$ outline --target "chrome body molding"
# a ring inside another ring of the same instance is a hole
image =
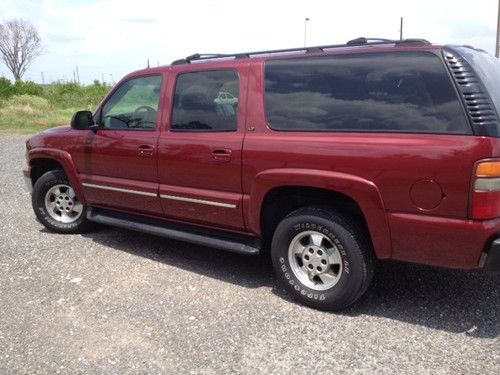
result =
[[[89,183],[82,183],[83,186],[93,188],[105,190],[120,192],[139,195],[146,196],[155,197],[159,196],[155,193],[135,190],[130,189],[120,188],[104,185],[95,184]]]
[[[207,205],[219,207],[229,208],[233,208],[233,209],[237,207],[238,206],[234,204],[205,200],[192,198],[163,194],[159,196],[163,199],[165,199],[179,201],[194,203]]]
[[[221,202],[199,199],[178,196],[165,194],[161,194],[160,196],[162,199],[166,199],[185,202],[201,204],[219,207],[228,208],[237,208],[236,204],[225,203]],[[148,192],[130,189],[121,188],[105,185],[96,184],[90,183],[82,183],[83,186],[86,187],[126,193],[140,195],[145,196],[156,197],[159,196],[155,193]]]

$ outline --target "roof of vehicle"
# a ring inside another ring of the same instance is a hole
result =
[[[247,52],[243,52],[232,54],[201,54],[197,53],[172,62],[172,66],[207,60],[245,59],[279,54],[298,55],[306,53],[320,53],[339,48],[366,46],[382,45],[405,46],[414,46],[431,45],[431,43],[424,39],[412,39],[394,40],[378,38],[369,38],[361,37],[349,41],[345,44],[327,45],[310,47],[292,48],[286,49],[270,50]]]
[[[182,59],[175,60],[171,65],[142,69],[128,74],[125,78],[138,75],[151,74],[158,74],[170,69],[178,67],[195,69],[200,64],[204,64],[213,63],[209,67],[213,64],[236,64],[248,62],[248,60],[266,60],[271,58],[294,57],[331,55],[342,53],[367,52],[383,51],[386,52],[393,49],[402,50],[416,49],[423,50],[434,50],[441,49],[442,46],[434,45],[424,39],[409,39],[395,40],[376,38],[369,38],[361,37],[349,41],[344,44],[327,45],[319,46],[248,52],[243,52],[231,54],[201,54],[197,53]]]

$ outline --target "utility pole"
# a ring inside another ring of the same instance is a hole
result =
[[[401,17],[400,20],[400,40],[403,40],[403,17]]]
[[[80,80],[78,66],[76,66],[76,73],[77,79],[77,83],[80,84]]]
[[[306,17],[304,21],[304,47],[306,47],[307,37],[307,22],[311,20],[310,19]]]
[[[498,10],[497,27],[496,46],[495,51],[495,56],[498,58],[500,58],[500,0],[499,1]]]
[[[45,84],[44,78],[44,74],[42,70],[41,75],[42,84]]]

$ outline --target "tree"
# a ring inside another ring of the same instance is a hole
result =
[[[29,66],[42,52],[41,40],[35,27],[30,23],[22,19],[11,19],[0,24],[0,59],[12,73],[16,81],[20,81]]]

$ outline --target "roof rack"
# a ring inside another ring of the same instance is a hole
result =
[[[189,56],[183,59],[175,60],[171,65],[177,65],[190,63],[193,61],[199,61],[217,59],[231,58],[235,59],[255,57],[260,55],[264,55],[297,52],[311,53],[324,52],[324,50],[344,47],[349,46],[372,45],[392,44],[399,45],[430,45],[431,43],[424,39],[411,39],[395,40],[380,38],[369,38],[361,37],[349,41],[345,44],[327,45],[319,46],[272,50],[248,52],[232,54],[201,54],[197,53]]]
[[[381,42],[385,43],[392,42],[394,41],[390,39],[380,38],[370,38],[360,37],[355,39],[354,39],[347,42],[346,45],[348,46],[355,45],[359,45],[377,42]]]

